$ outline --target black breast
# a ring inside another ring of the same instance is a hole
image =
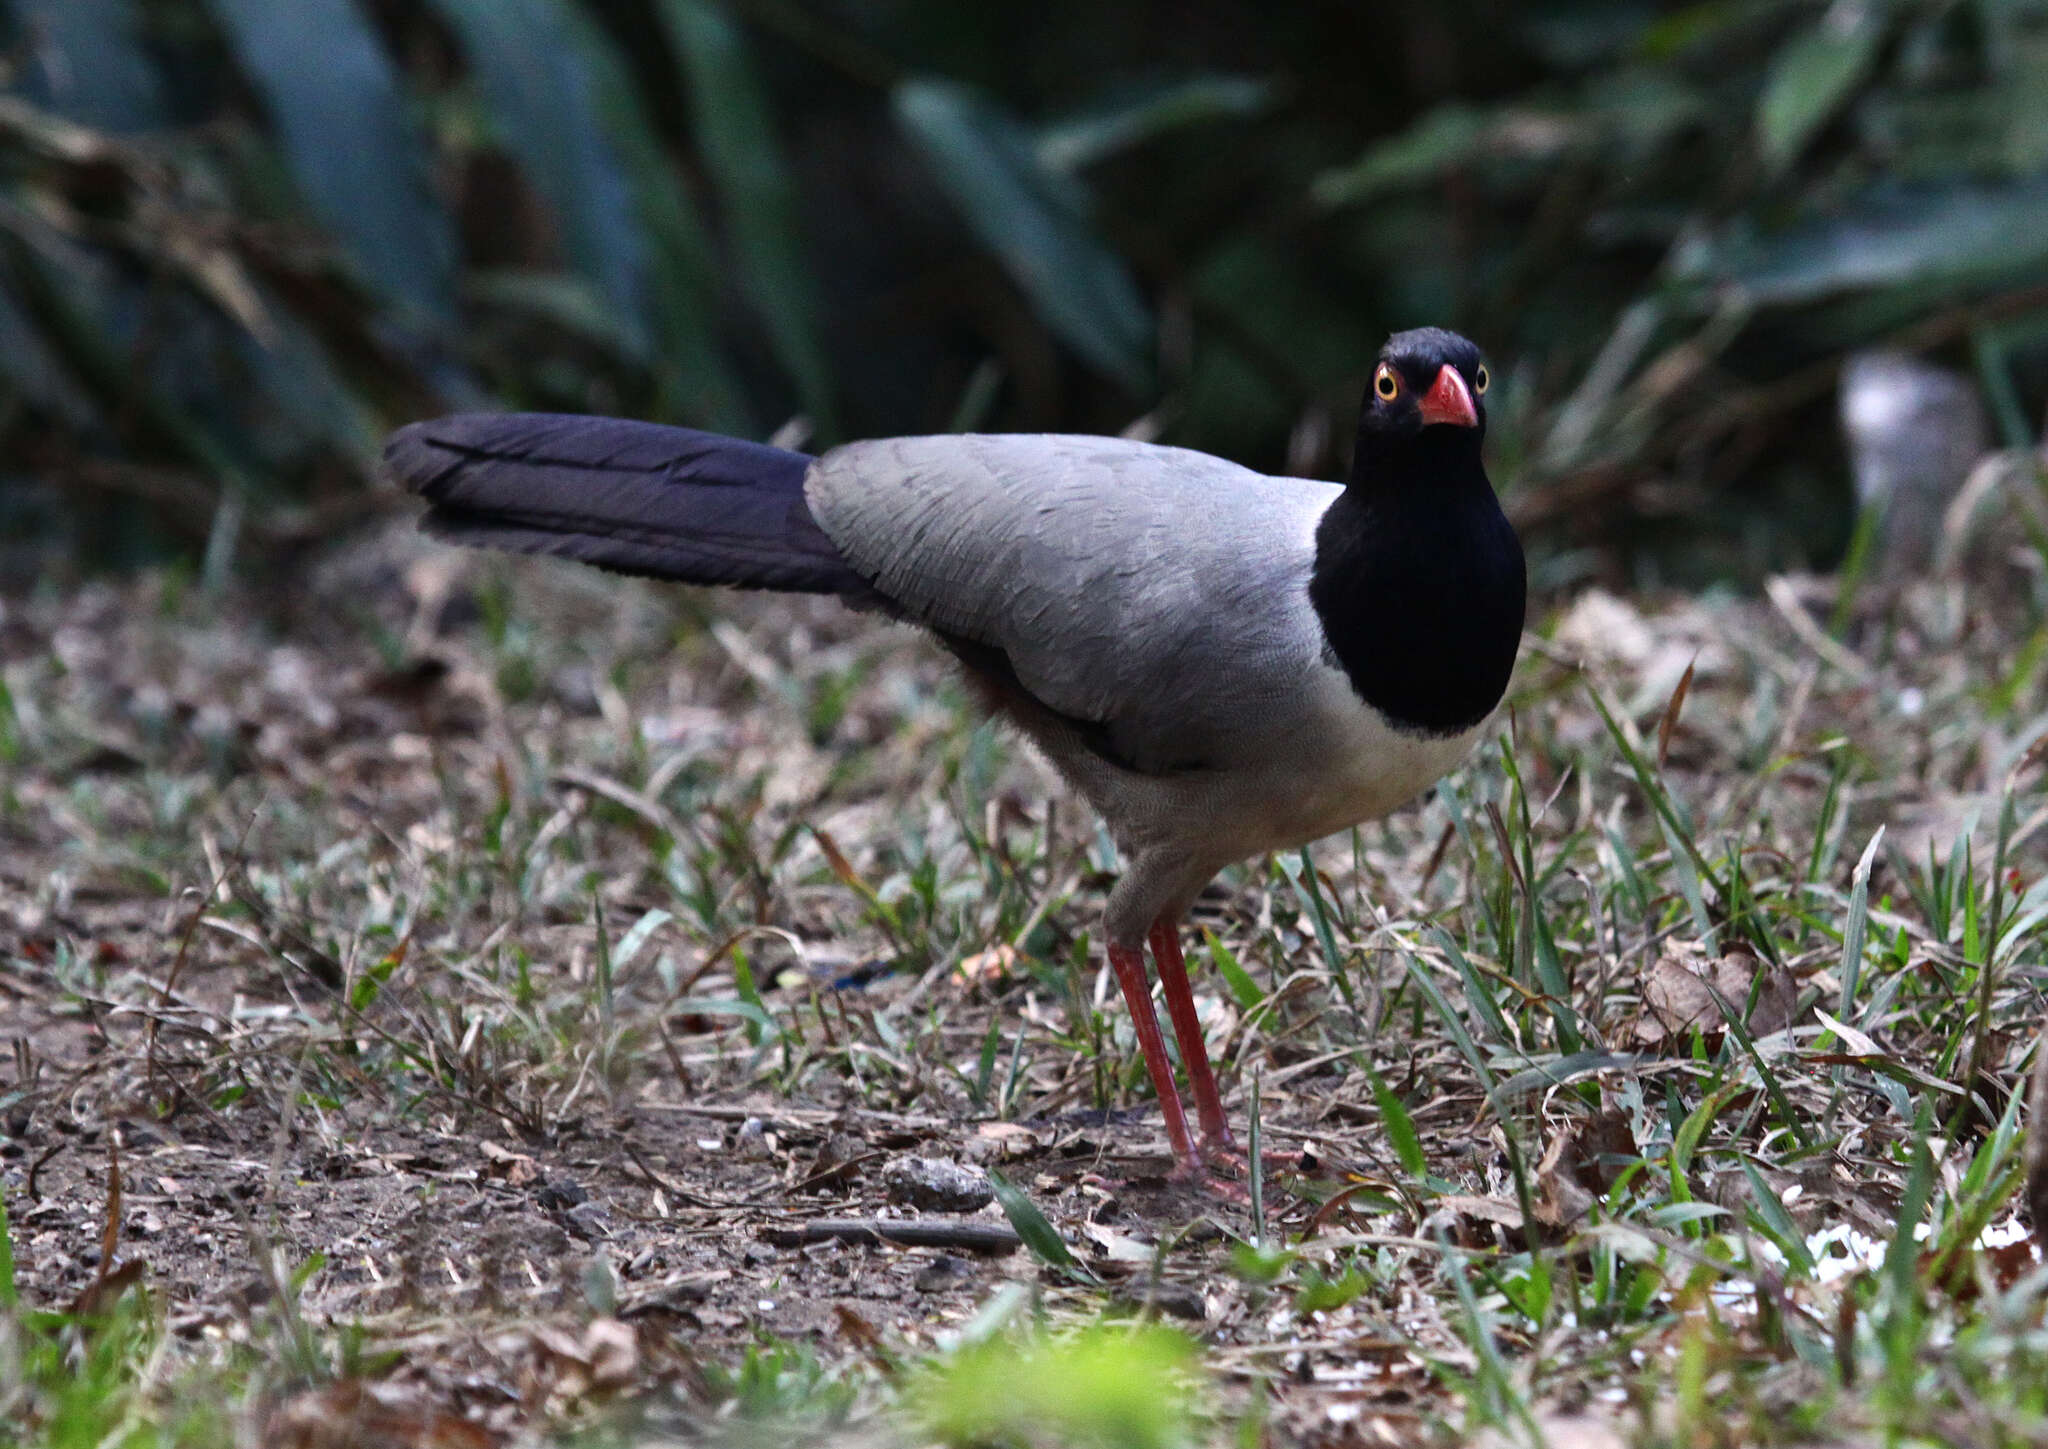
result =
[[[1352,485],[1335,501],[1319,524],[1310,595],[1323,627],[1328,652],[1344,670],[1357,694],[1397,727],[1426,735],[1453,735],[1480,723],[1500,701],[1512,672],[1525,616],[1526,567],[1518,540],[1477,463],[1471,469],[1398,488],[1376,489]]]

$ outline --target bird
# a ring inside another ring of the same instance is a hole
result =
[[[1208,1055],[1180,944],[1180,924],[1197,895],[1226,866],[1379,819],[1422,793],[1465,758],[1507,691],[1527,607],[1525,555],[1483,466],[1489,367],[1476,344],[1446,329],[1419,328],[1390,336],[1362,393],[1350,470],[1343,483],[1265,474],[1201,451],[1112,437],[1074,434],[951,434],[852,441],[816,455],[687,428],[575,414],[463,413],[402,427],[386,443],[386,474],[425,501],[424,531],[452,544],[573,559],[619,573],[694,584],[824,595],[927,631],[957,662],[991,711],[1013,723],[1102,818],[1123,862],[1103,908],[1101,933],[1159,1104],[1179,1178],[1242,1163]],[[1154,1006],[1143,954],[1149,945],[1197,1116],[1191,1133]]]

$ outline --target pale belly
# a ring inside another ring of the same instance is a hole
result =
[[[1375,721],[1377,728],[1358,730],[1332,742],[1335,749],[1318,769],[1287,768],[1287,762],[1276,762],[1276,768],[1262,772],[1261,788],[1252,792],[1241,830],[1253,839],[1242,853],[1290,848],[1383,817],[1416,798],[1461,762],[1484,731],[1484,726],[1450,737],[1422,737],[1396,732]]]
[[[1135,781],[1125,775],[1109,792],[1119,798],[1104,813],[1126,851],[1165,846],[1201,856],[1218,866],[1255,854],[1295,847],[1383,816],[1417,797],[1462,761],[1487,730],[1486,722],[1454,736],[1430,737],[1398,730],[1356,698],[1341,675],[1328,671],[1293,720],[1279,721],[1261,746],[1224,773]]]

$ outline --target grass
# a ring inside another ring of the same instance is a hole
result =
[[[1245,863],[1198,907],[1191,967],[1236,1116],[1268,1147],[1313,1149],[1314,1169],[1263,1181],[1253,1208],[1174,1195],[1143,1068],[1090,936],[1113,856],[1097,830],[912,638],[799,601],[684,596],[539,566],[464,563],[452,594],[476,608],[438,636],[386,544],[340,555],[286,608],[143,580],[8,602],[0,706],[6,1236],[0,1276],[0,1440],[47,1446],[315,1442],[334,1423],[373,1443],[943,1442],[953,1444],[1580,1442],[2033,1444],[2048,1439],[2047,1277],[2017,1224],[2048,905],[2036,598],[1939,584],[1891,606],[1861,594],[1829,649],[1763,602],[1579,600],[1540,621],[1496,740],[1428,802],[1301,855]],[[1024,1254],[949,1265],[929,1251],[764,1244],[762,1228],[885,1210],[881,1163],[911,1150],[993,1167]]]

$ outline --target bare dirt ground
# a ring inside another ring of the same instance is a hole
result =
[[[1597,597],[1535,642],[1510,716],[1517,778],[1493,749],[1449,793],[1298,862],[1249,863],[1201,904],[1190,959],[1239,1123],[1255,1079],[1263,1145],[1307,1154],[1248,1201],[1175,1183],[1123,1012],[1088,945],[1111,855],[1039,764],[975,716],[938,659],[912,637],[807,601],[682,594],[531,563],[476,562],[383,536],[310,563],[290,594],[206,601],[159,577],[6,601],[0,791],[0,1154],[22,1295],[49,1306],[146,1284],[177,1354],[257,1357],[249,1420],[278,1442],[496,1443],[631,1415],[677,1435],[755,1411],[859,1428],[913,1363],[954,1343],[1016,1281],[1050,1313],[1175,1322],[1205,1345],[1201,1423],[1293,1441],[1407,1443],[1476,1426],[1495,1370],[1551,1423],[1655,1428],[1662,1373],[1706,1315],[1728,1370],[1729,1424],[1821,1402],[1799,1343],[1841,1337],[1841,1275],[1775,1271],[1689,1226],[1719,1212],[1759,1233],[1890,1236],[1912,1185],[1913,1099],[1951,1108],[1946,1189],[2018,1092],[2038,1003],[2036,811],[2024,806],[1999,857],[2010,946],[1977,1014],[1972,927],[1942,863],[1958,838],[1989,854],[2001,785],[2027,764],[2038,677],[2001,713],[1981,708],[1975,643],[1866,660],[1761,604],[1651,616]],[[1067,1268],[1016,1242],[985,1169],[1034,1201],[1075,1257]],[[1579,686],[1589,661],[1654,764],[1632,769]],[[823,1222],[920,1223],[938,1244],[843,1242]],[[1576,1275],[1567,1310],[1522,1298],[1537,1268]],[[1843,983],[1848,920],[1872,942],[1867,981]],[[1725,994],[1747,996],[1747,1031],[1724,1031]],[[1879,823],[1894,844],[1851,878]],[[1904,696],[1925,728],[1886,731]],[[1671,799],[1698,852],[1658,818]]]

